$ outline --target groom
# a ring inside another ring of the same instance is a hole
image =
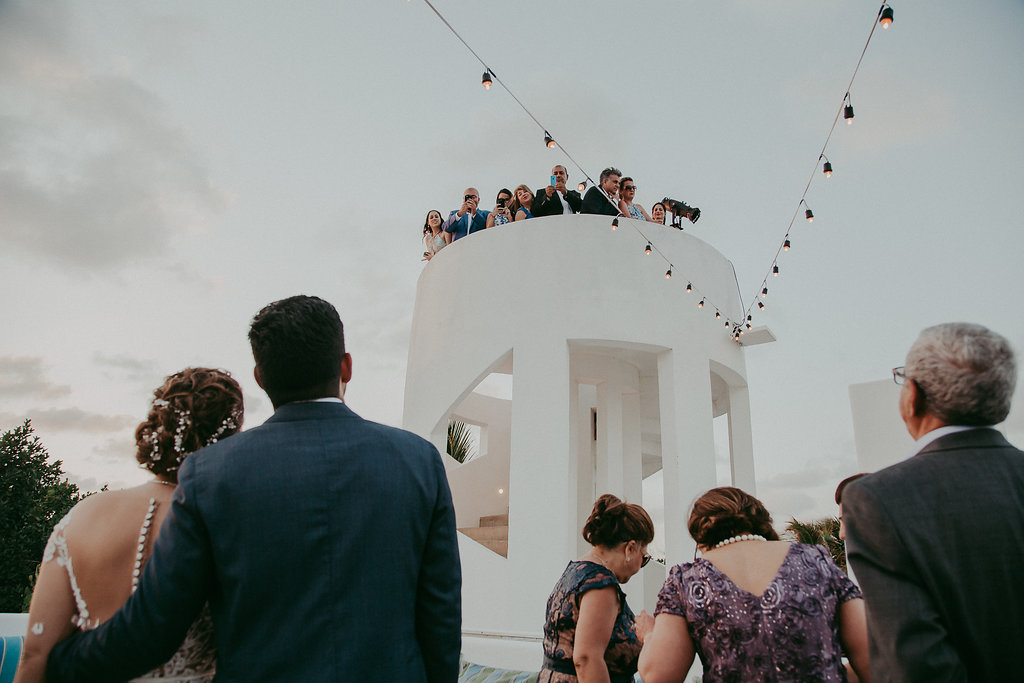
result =
[[[255,316],[248,334],[255,359],[255,378],[273,402],[275,413],[265,424],[207,447],[184,461],[172,504],[136,593],[106,624],[59,644],[48,660],[47,681],[118,681],[140,675],[170,659],[206,602],[212,611],[218,652],[217,681],[354,681],[453,682],[457,680],[461,639],[461,576],[451,496],[440,455],[432,445],[411,433],[362,420],[341,401],[352,373],[352,359],[344,350],[343,325],[334,306],[316,297],[296,296],[269,304]]]

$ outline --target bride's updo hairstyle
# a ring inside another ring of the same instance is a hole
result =
[[[699,546],[710,549],[722,541],[743,534],[753,534],[762,536],[769,540],[780,540],[773,527],[771,516],[761,501],[738,488],[728,486],[711,489],[701,496],[693,505],[688,524],[689,533]]]
[[[239,431],[243,420],[243,398],[240,386],[227,371],[205,368],[188,368],[167,377],[163,385],[154,391],[154,399],[146,420],[139,425],[135,434],[137,449],[136,457],[141,466],[156,475],[163,475],[173,481],[177,481],[177,470],[187,455]]]
[[[654,539],[654,527],[649,515],[640,505],[624,502],[612,494],[603,494],[596,502],[582,532],[583,538],[593,546],[614,547],[632,540],[646,546]]]

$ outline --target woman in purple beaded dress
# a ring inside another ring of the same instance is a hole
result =
[[[842,660],[841,643],[859,680],[870,681],[865,613],[861,593],[823,547],[780,541],[772,526],[771,516],[759,500],[732,486],[709,490],[695,502],[687,525],[703,557],[673,567],[658,597],[654,630],[646,640],[638,667],[644,683],[680,682],[686,676],[696,654],[703,664],[703,683],[721,681],[847,681],[847,669]]]

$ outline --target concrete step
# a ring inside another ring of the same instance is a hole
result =
[[[471,527],[458,530],[474,540],[482,541],[483,539],[492,540],[508,540],[508,527]]]
[[[508,527],[509,524],[508,513],[503,514],[484,516],[480,517],[479,522],[479,527],[484,527],[501,526]]]
[[[507,557],[508,547],[508,527],[471,527],[458,529],[458,531],[503,557]]]

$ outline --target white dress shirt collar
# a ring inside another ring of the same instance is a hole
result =
[[[914,444],[913,449],[908,458],[916,455],[933,442],[944,436],[974,429],[995,429],[991,426],[985,426],[947,425],[935,429],[921,436]]]

